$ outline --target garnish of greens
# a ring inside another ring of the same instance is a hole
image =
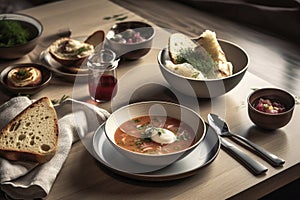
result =
[[[107,20],[109,20],[122,21],[128,18],[129,17],[124,14],[116,14],[112,16],[107,16],[102,19]]]
[[[65,100],[69,98],[69,96],[65,95],[64,95],[59,99],[55,99],[51,100],[51,101],[53,105],[60,104],[65,101]]]
[[[30,31],[22,27],[20,22],[11,20],[2,19],[1,21],[0,19],[0,47],[10,47],[12,46],[24,44],[30,40]]]
[[[79,55],[84,52],[90,50],[86,47],[81,47],[78,49],[76,49],[75,54]]]
[[[178,63],[182,63],[186,62],[190,64],[195,68],[201,72],[204,76],[209,77],[215,77],[214,68],[215,70],[215,64],[213,60],[206,50],[203,47],[199,46],[197,48],[193,49],[192,48],[182,49],[180,51],[180,57],[177,58],[178,62]]]
[[[23,80],[29,77],[30,75],[28,70],[24,69],[19,69],[16,74],[18,79]]]

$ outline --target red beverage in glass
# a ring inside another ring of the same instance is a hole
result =
[[[118,88],[117,87],[117,79],[112,75],[108,75],[104,74],[98,77],[89,76],[89,89],[90,95],[92,99],[99,102],[104,101],[110,101],[116,94]]]

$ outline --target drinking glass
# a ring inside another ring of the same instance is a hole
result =
[[[98,52],[96,52],[90,56],[87,61],[87,64],[89,72],[88,78],[89,92],[91,99],[97,102],[104,102],[109,101],[116,95],[117,89],[117,76],[116,69],[118,65],[118,60],[116,60],[116,54],[112,51],[108,49],[103,49]]]

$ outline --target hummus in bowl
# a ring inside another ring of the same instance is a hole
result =
[[[0,76],[0,82],[3,88],[10,92],[10,93],[17,94],[34,94],[38,92],[48,85],[52,77],[52,73],[45,67],[43,65],[32,63],[25,63],[21,64],[16,64],[7,66],[1,73]]]
[[[53,43],[51,44],[49,48],[49,52],[53,59],[62,65],[65,66],[80,67],[80,66],[85,59],[86,58],[91,54],[94,52],[94,46],[90,44],[66,37],[57,40]]]
[[[27,66],[29,67],[17,67],[12,69],[8,72],[7,79],[7,84],[10,86],[15,87],[34,86],[35,86],[41,83],[42,79],[42,75],[40,70],[35,67],[31,66],[33,67]]]

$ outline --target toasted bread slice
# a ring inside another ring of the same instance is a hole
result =
[[[233,67],[231,63],[227,61],[225,54],[220,46],[216,37],[216,33],[212,31],[208,30],[207,30],[202,33],[197,41],[211,56],[214,61],[215,61],[216,65],[216,70],[219,74],[218,73],[219,78],[226,77],[232,75],[233,71]]]
[[[9,160],[18,161],[29,161],[41,163],[44,163],[50,160],[55,154],[57,149],[58,137],[58,122],[56,112],[49,98],[43,97],[32,104],[25,109],[13,119],[1,130],[0,135],[0,155],[5,158]]]
[[[197,45],[194,41],[193,41],[187,36],[181,33],[175,33],[171,35],[170,35],[168,43],[169,53],[170,58],[173,63],[176,64],[180,64],[182,63],[182,59],[181,56],[182,52],[187,50],[189,49],[194,50]]]
[[[96,31],[92,34],[89,36],[88,37],[84,42],[90,44],[94,46],[94,48],[104,41],[105,35],[104,31],[100,30],[99,30],[97,31]]]

